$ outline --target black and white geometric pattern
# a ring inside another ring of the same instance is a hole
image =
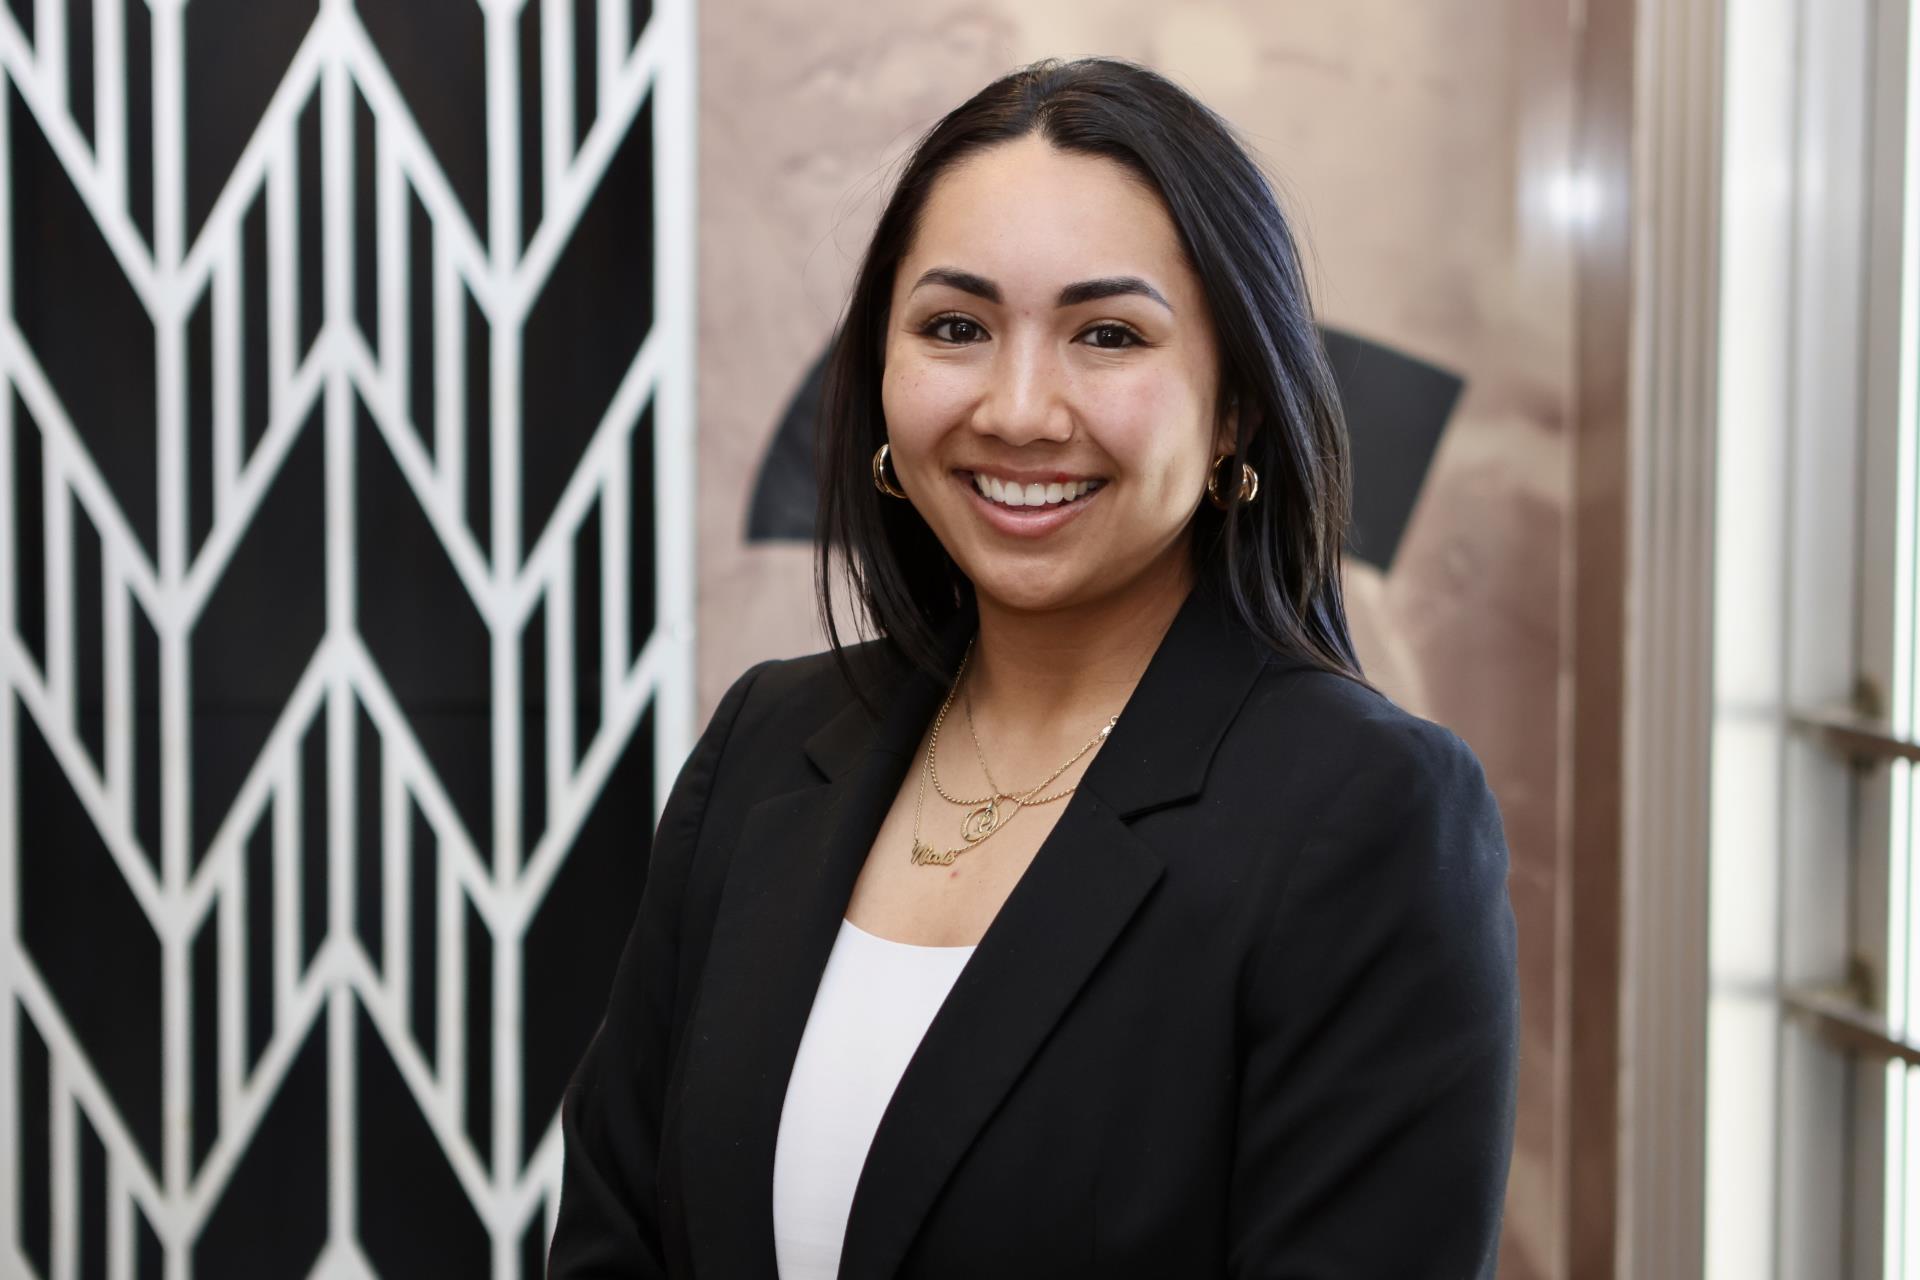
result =
[[[560,1092],[597,1021],[644,875],[650,831],[692,732],[692,0],[0,0],[0,842],[0,1274],[44,1277],[537,1276],[558,1201]]]

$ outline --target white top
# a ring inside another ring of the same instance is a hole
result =
[[[903,1071],[974,947],[921,946],[880,938],[843,919],[819,985],[789,1079],[776,1140],[772,1201],[778,1274],[782,1280],[835,1280],[851,1201],[873,1137]]]

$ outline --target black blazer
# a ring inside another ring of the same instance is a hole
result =
[[[881,1119],[851,1205],[841,1278],[1166,1277],[1492,1277],[1514,1123],[1518,1001],[1503,822],[1476,757],[1457,735],[1350,681],[1260,648],[1204,588],[1189,595],[1101,750],[934,1017]],[[771,1207],[774,1144],[789,1071],[858,871],[945,687],[901,670],[879,725],[866,718],[825,653],[755,665],[729,689],[679,776],[661,818],[638,916],[615,977],[605,1020],[563,1097],[564,1184],[550,1256],[550,1276],[775,1278]],[[975,622],[970,609],[943,637],[951,671]]]

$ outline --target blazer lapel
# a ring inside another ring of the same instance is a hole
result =
[[[1205,587],[1191,592],[1083,780],[967,963],[910,1062],[879,1124],[850,1209],[839,1275],[847,1280],[878,1280],[894,1275],[949,1175],[1164,871],[1162,856],[1129,828],[1127,818],[1198,794],[1214,751],[1268,655]],[[776,1273],[771,1204],[774,1147],[786,1085],[819,981],[864,859],[946,686],[913,671],[902,677],[878,728],[854,704],[810,738],[807,750],[828,781],[761,801],[746,815],[720,902],[688,1047],[682,1115],[684,1203],[695,1258],[704,1277],[769,1277]],[[976,620],[969,609],[942,636],[947,670],[954,668]]]
[[[763,799],[745,814],[717,911],[684,1063],[680,1126],[683,1200],[692,1252],[702,1277],[771,1277],[777,1274],[771,1208],[773,1158],[785,1089],[814,997],[864,858],[909,765],[908,758],[945,694],[945,685],[915,670],[895,679],[877,727],[854,700],[806,742],[807,754],[826,781]],[[948,671],[955,669],[974,624],[969,610],[956,618],[941,637]]]
[[[1159,856],[1130,832],[1110,807],[1083,785],[1069,799],[1055,826],[962,971],[911,1060],[878,1127],[852,1203],[839,1276],[871,1280],[894,1275],[945,1181],[1165,868]]]

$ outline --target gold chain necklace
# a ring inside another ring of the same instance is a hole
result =
[[[955,797],[945,789],[939,778],[936,763],[931,761],[929,771],[934,788],[940,797],[955,805],[975,807],[989,804],[996,800],[1021,799],[1022,793],[1003,790],[993,777],[978,737],[971,710],[971,685],[965,687],[962,702],[976,756],[993,791],[988,797],[970,798]],[[1050,796],[1024,799],[1023,804],[1029,806],[1050,803],[1071,794],[1074,788],[1068,787]],[[1079,753],[1035,788],[1024,794],[1031,798],[1033,790],[1039,790],[1073,763],[1088,747],[1083,747]],[[965,670],[967,656],[962,656],[961,673]],[[1117,721],[1117,716],[1110,719],[1108,729]],[[957,674],[955,688],[962,687]],[[967,651],[970,656],[971,640]]]
[[[1033,796],[1048,786],[1092,748],[1106,738],[1118,722],[1115,715],[1069,759],[1033,789],[1023,794],[1000,792],[988,773],[988,781],[997,788],[994,795],[977,801],[959,801],[948,795],[938,783],[935,764],[938,736],[970,658],[973,643],[970,639],[953,684],[943,701],[930,734],[926,764],[917,789],[914,829],[910,859],[916,865],[950,865],[956,856],[991,836],[1027,804],[1047,803],[1074,792],[1076,784],[1040,801]],[[962,834],[967,844],[940,852],[921,841],[920,834],[926,783],[932,777],[941,796],[953,803],[976,806],[962,823]],[[1012,809],[1003,815],[998,804],[1003,799],[1014,801]],[[975,734],[976,752],[980,746]],[[985,770],[984,754],[980,759]]]
[[[969,685],[963,699],[963,709],[965,713],[971,739],[975,750],[976,756],[989,783],[995,790],[994,798],[1015,798],[1018,793],[1008,793],[999,788],[997,781],[993,778],[978,737],[971,710],[971,691]],[[1024,805],[1039,805],[1053,802],[1072,793],[1074,787],[1068,787],[1052,795],[1022,801]],[[1068,766],[1062,766],[1062,770],[1058,770],[1046,781],[1051,781],[1053,777],[1057,777]],[[1108,729],[1118,717],[1113,717],[1109,723]],[[1031,796],[1033,791],[1027,791],[1026,795]],[[938,782],[936,774],[935,781],[937,788]],[[1044,788],[1046,782],[1039,785]],[[1031,790],[1040,790],[1039,786]]]

